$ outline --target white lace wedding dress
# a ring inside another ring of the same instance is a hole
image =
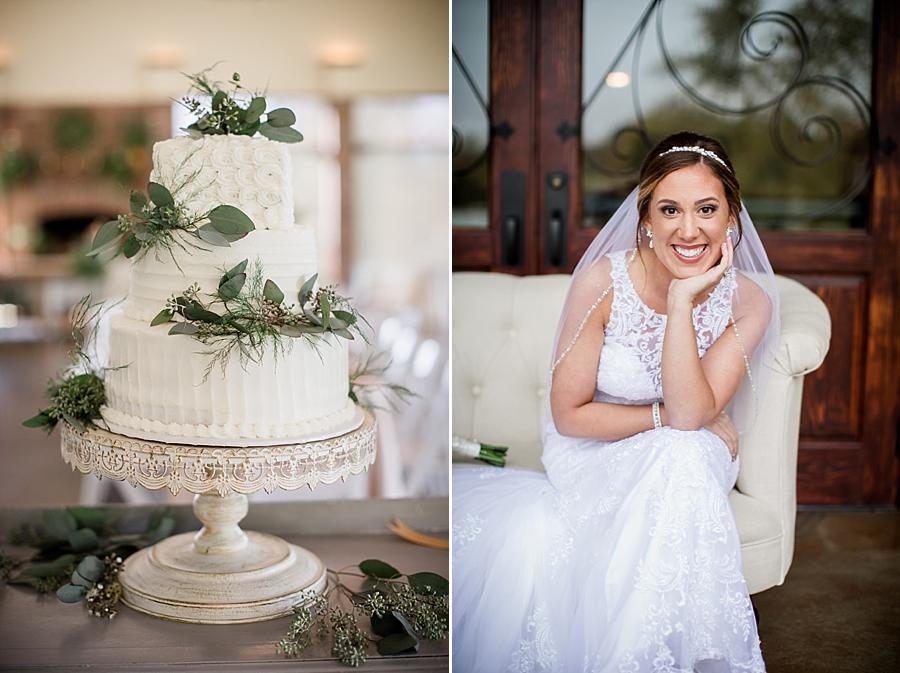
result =
[[[756,625],[741,567],[740,543],[727,495],[735,483],[739,467],[722,440],[708,430],[681,431],[663,427],[613,442],[564,437],[550,423],[546,428],[543,458],[546,474],[511,468],[457,466],[453,478],[453,668],[456,673],[544,672],[671,673],[765,672]],[[614,297],[598,368],[595,401],[643,405],[662,398],[660,360],[666,317],[651,310],[639,298],[628,275],[626,250],[610,255]],[[701,357],[726,327],[736,280],[731,270],[692,314]]]

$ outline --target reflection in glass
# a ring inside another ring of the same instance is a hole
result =
[[[489,83],[488,0],[454,0],[453,8],[452,122],[453,144],[452,226],[486,228],[488,223],[487,204],[487,155],[489,139]]]
[[[657,139],[684,128],[713,136],[724,142],[741,180],[744,199],[758,226],[771,229],[844,229],[865,227],[870,168],[869,143],[871,68],[871,0],[852,3],[835,3],[824,0],[657,0],[644,7],[585,0],[582,141],[584,226],[599,228],[636,182],[641,159]]]

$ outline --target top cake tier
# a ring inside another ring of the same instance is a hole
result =
[[[179,137],[155,143],[153,150],[153,169],[150,176],[151,181],[160,183],[169,189],[177,202],[183,205],[193,214],[203,214],[222,204],[238,207],[251,219],[257,229],[286,229],[294,226],[291,160],[286,145],[266,138],[231,135],[205,135],[201,138]]]

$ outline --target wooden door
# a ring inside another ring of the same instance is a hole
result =
[[[806,378],[800,440],[798,499],[807,504],[898,505],[898,377],[900,373],[898,257],[900,246],[900,50],[893,36],[900,34],[900,10],[894,2],[872,0],[840,6],[813,0],[726,1],[651,0],[642,6],[594,0],[454,0],[454,47],[471,38],[463,12],[478,4],[484,16],[481,39],[486,42],[483,153],[483,205],[478,225],[456,219],[467,189],[464,110],[455,106],[470,92],[463,73],[471,50],[454,50],[454,269],[530,274],[570,271],[607,217],[636,183],[638,164],[652,144],[668,133],[689,127],[723,139],[744,185],[744,200],[760,230],[776,272],[794,278],[821,296],[834,320],[831,348],[823,367]]]

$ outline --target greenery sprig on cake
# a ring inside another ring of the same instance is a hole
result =
[[[196,282],[179,295],[171,297],[164,308],[152,319],[151,326],[174,322],[169,331],[169,335],[188,335],[212,348],[206,353],[211,356],[205,377],[217,363],[223,371],[230,357],[236,353],[244,367],[248,361],[260,363],[268,345],[276,355],[283,353],[287,339],[303,337],[315,345],[328,333],[350,340],[354,339],[353,331],[366,338],[360,327],[360,320],[366,321],[351,305],[348,299],[337,294],[333,285],[314,289],[317,273],[309,278],[299,290],[296,303],[286,301],[285,294],[273,280],[263,278],[261,265],[257,262],[248,270],[248,259],[223,273],[216,292],[203,298]]]
[[[92,303],[91,296],[87,294],[73,309],[72,326],[73,348],[70,352],[72,363],[61,377],[49,381],[46,393],[50,405],[22,423],[27,428],[44,428],[48,433],[54,430],[59,421],[64,420],[83,433],[90,425],[96,425],[103,420],[99,409],[107,402],[103,375],[105,370],[96,366],[91,355],[91,347],[96,333],[95,328],[105,308],[102,302]]]
[[[180,100],[181,104],[197,117],[197,121],[183,129],[190,135],[197,138],[207,135],[241,135],[252,136],[258,133],[271,140],[288,143],[303,141],[303,135],[292,126],[296,123],[296,115],[288,108],[267,109],[268,105],[265,96],[250,91],[241,85],[239,73],[234,72],[227,86],[209,79],[208,74],[212,67],[198,73],[192,74],[182,73],[192,82],[191,92]],[[201,94],[210,98],[208,102],[199,99],[190,93]]]
[[[220,205],[207,212],[192,214],[181,204],[177,202],[171,191],[165,185],[149,181],[147,195],[138,191],[132,191],[130,201],[131,212],[105,223],[97,232],[88,255],[116,255],[120,253],[129,258],[142,255],[149,251],[167,250],[174,260],[173,248],[186,251],[190,248],[205,249],[196,239],[214,246],[229,247],[232,242],[239,240],[255,229],[253,222],[242,210],[230,205]]]

